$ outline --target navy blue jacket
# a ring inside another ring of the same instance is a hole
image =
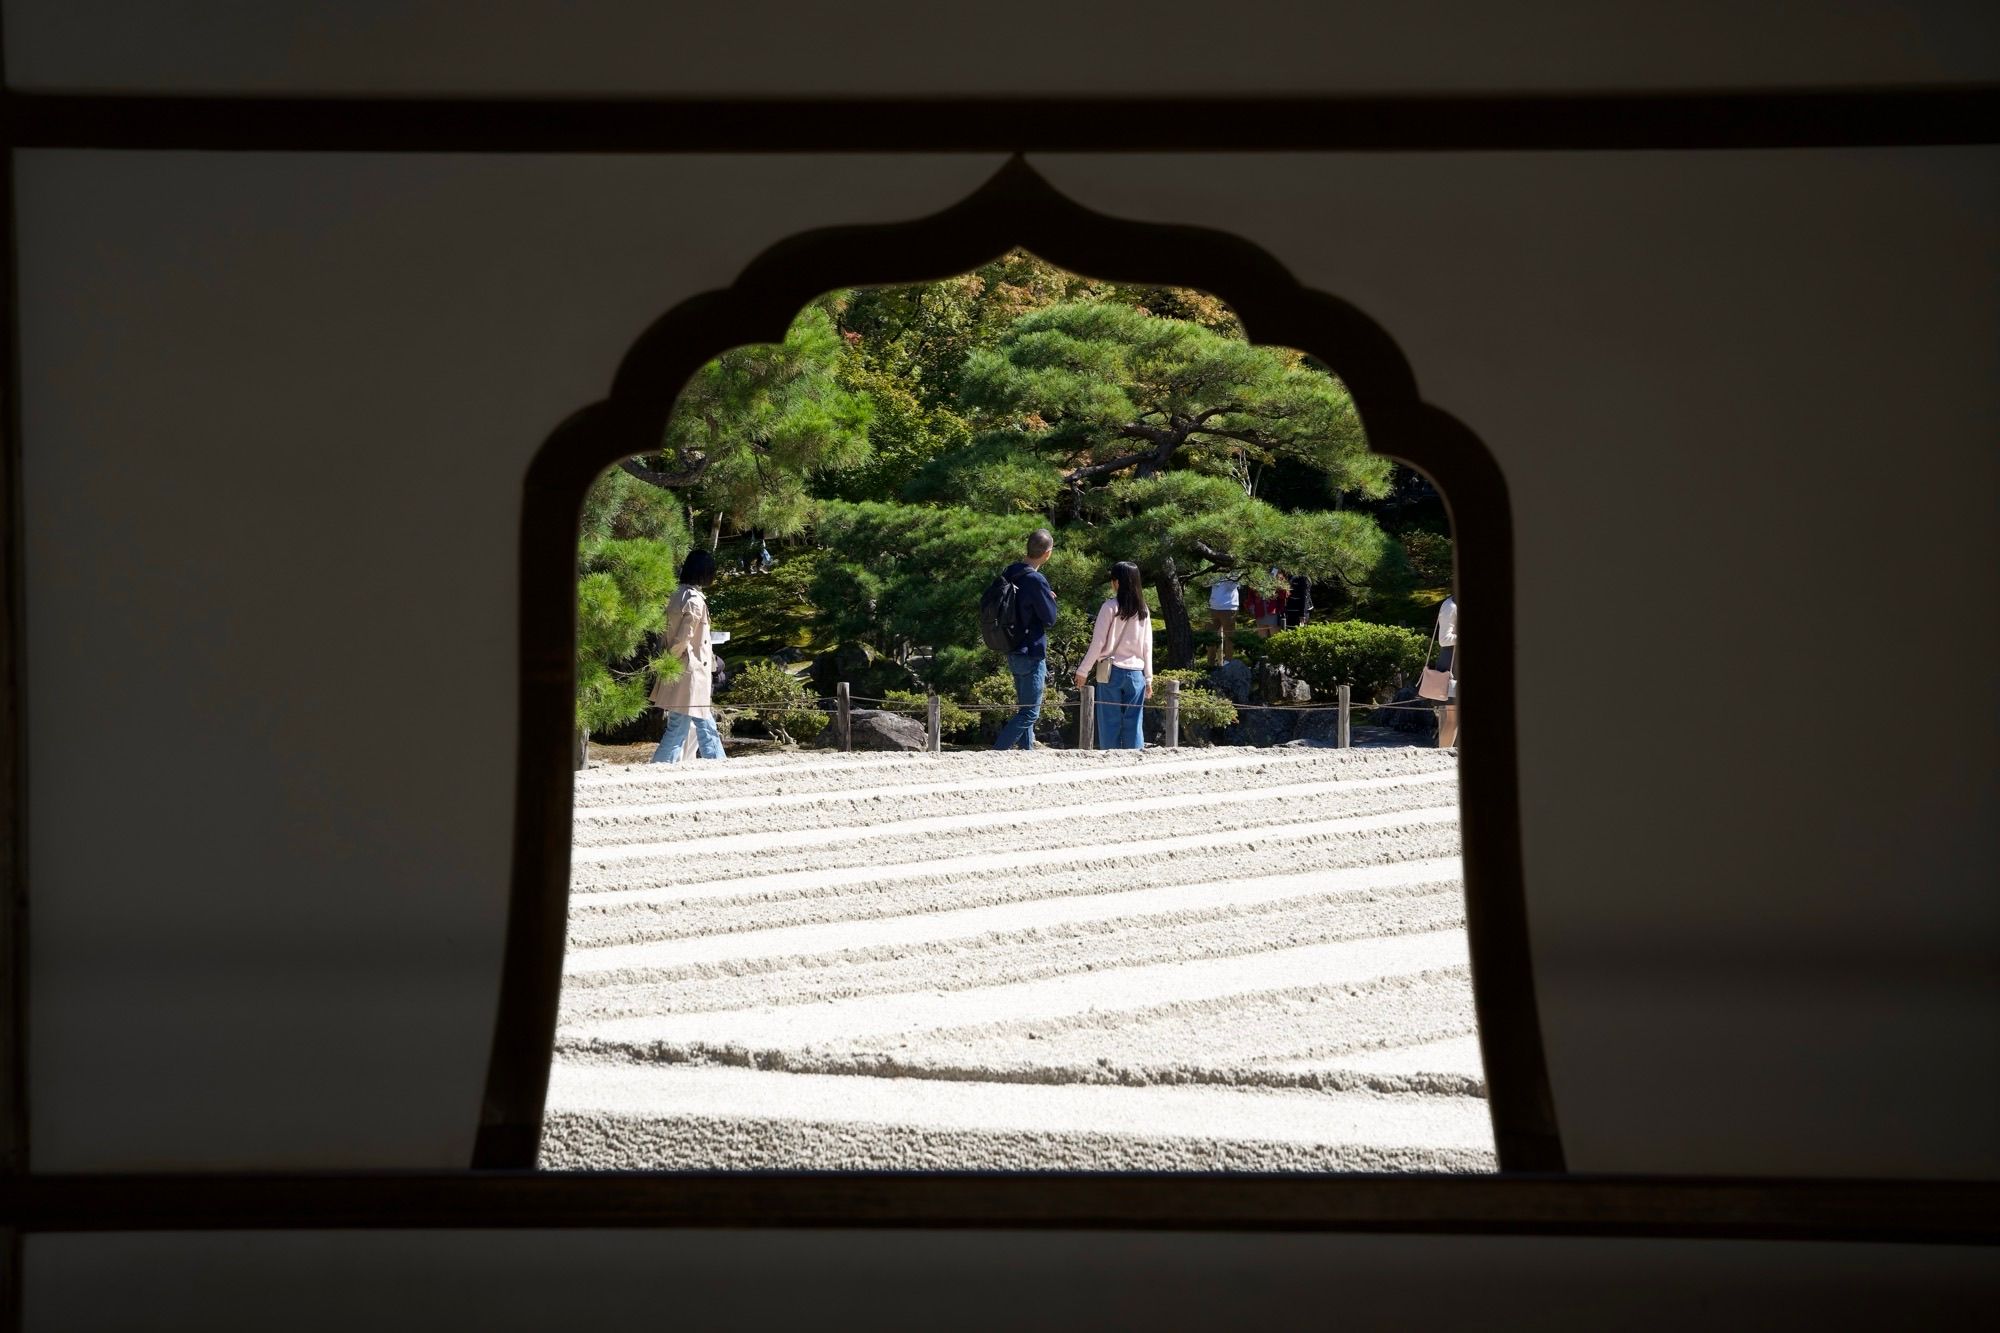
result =
[[[1046,658],[1046,631],[1056,620],[1058,611],[1055,593],[1047,580],[1039,571],[1018,560],[1003,570],[1003,576],[1018,587],[1016,607],[1017,623],[1020,632],[1012,655],[1032,660]]]

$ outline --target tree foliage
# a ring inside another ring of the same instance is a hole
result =
[[[1340,684],[1349,684],[1361,700],[1385,701],[1395,689],[1414,680],[1428,660],[1429,636],[1394,626],[1349,620],[1311,624],[1273,634],[1266,645],[1267,658],[1287,667],[1312,686],[1316,696],[1331,696]]]
[[[670,416],[659,451],[622,464],[627,474],[654,486],[681,494],[690,506],[742,527],[754,526],[777,536],[795,532],[808,521],[809,483],[818,476],[861,466],[869,456],[868,432],[875,401],[844,378],[845,346],[825,303],[804,309],[779,343],[735,348],[701,368],[683,389]]]
[[[1130,558],[1144,569],[1166,636],[1165,666],[1186,666],[1194,655],[1188,596],[1221,576],[1267,590],[1276,571],[1310,578],[1327,601],[1361,615],[1405,600],[1413,577],[1403,544],[1385,539],[1373,512],[1401,502],[1401,474],[1369,451],[1346,387],[1300,352],[1251,344],[1229,307],[1204,292],[1090,280],[1016,250],[968,274],[916,286],[835,293],[804,310],[780,344],[731,350],[698,373],[682,393],[658,452],[630,463],[587,515],[578,598],[588,578],[593,651],[606,670],[585,672],[595,717],[632,704],[631,678],[613,668],[645,639],[647,616],[634,602],[654,595],[662,565],[610,542],[651,541],[676,561],[690,539],[682,515],[705,513],[711,540],[725,521],[809,546],[812,642],[860,643],[914,665],[934,686],[994,688],[995,657],[977,637],[978,595],[1038,525],[1057,531],[1057,553],[1046,568],[1065,610],[1050,635],[1052,672],[1064,672],[1082,651],[1110,562]]]
[[[759,661],[742,668],[730,683],[724,705],[737,709],[754,709],[757,718],[771,735],[786,745],[816,737],[829,722],[828,714],[814,707],[815,699],[809,687],[776,664]]]
[[[615,470],[600,477],[587,494],[581,518],[577,591],[577,727],[588,731],[608,730],[644,712],[653,672],[679,670],[678,660],[653,660],[645,650],[663,622],[666,604],[674,589],[678,567],[690,543],[679,505],[672,498]]]
[[[974,352],[964,371],[966,401],[1064,463],[1064,482],[1073,488],[1129,470],[1143,478],[1175,466],[1240,477],[1246,464],[1293,458],[1323,473],[1337,489],[1377,495],[1387,488],[1391,464],[1367,451],[1358,416],[1344,386],[1291,351],[1258,346],[1191,322],[1155,316],[1121,304],[1075,302],[1031,313],[1014,322],[992,348]]]
[[[1022,552],[1026,536],[1036,524],[966,509],[876,501],[859,503],[823,503],[815,538],[827,548],[811,593],[839,639],[864,641],[887,653],[904,643],[935,649],[931,683],[960,687],[998,664],[979,639],[976,608],[987,583]],[[1065,618],[1075,617],[1074,605],[1103,577],[1094,554],[1061,541],[1043,572],[1066,604]]]

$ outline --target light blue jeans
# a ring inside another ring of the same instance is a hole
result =
[[[1097,707],[1095,721],[1099,749],[1143,749],[1143,706],[1145,675],[1141,669],[1112,667],[1109,681],[1096,686]]]
[[[1001,751],[1016,748],[1032,749],[1034,727],[1039,718],[1045,689],[1046,659],[1015,654],[1009,656],[1007,665],[1014,678],[1018,708],[1001,729],[994,748]]]
[[[662,739],[651,762],[656,763],[675,763],[680,761],[690,726],[694,729],[698,757],[704,759],[721,759],[725,757],[718,728],[712,717],[706,716],[697,717],[681,712],[668,712]]]

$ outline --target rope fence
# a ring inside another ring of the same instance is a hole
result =
[[[853,695],[847,682],[839,682],[830,710],[816,699],[781,703],[732,703],[720,700],[688,711],[718,716],[722,714],[781,715],[807,711],[829,713],[839,750],[852,751],[852,707],[857,704],[872,705],[906,716],[926,715],[926,748],[933,753],[942,751],[942,697],[932,690],[919,702]],[[1230,704],[1237,711],[1330,714],[1336,715],[1335,747],[1350,748],[1352,714],[1403,710],[1436,712],[1445,705],[1430,701],[1353,704],[1350,687],[1342,685],[1336,703],[1290,704]],[[1075,693],[1045,700],[1041,709],[1062,714],[1076,709],[1077,748],[1095,748],[1095,685],[1087,684]],[[1160,699],[1119,706],[1153,710],[1163,715],[1163,747],[1178,748],[1180,741],[1180,681],[1159,681]],[[1018,702],[954,704],[957,709],[975,714],[1016,713],[1022,706]]]
[[[1355,704],[1350,697],[1350,686],[1338,686],[1338,702],[1306,704],[1230,704],[1239,714],[1244,711],[1334,714],[1337,719],[1335,744],[1338,749],[1351,747],[1351,719],[1355,712],[1438,711],[1448,705],[1427,700]],[[872,705],[903,715],[916,716],[920,705],[909,701],[853,695],[847,681],[837,684],[832,713],[838,747],[844,751],[852,750],[852,707],[857,704]],[[1094,748],[1095,686],[1088,683],[1075,693],[1045,700],[1041,708],[1062,713],[1077,709],[1078,748]],[[1167,749],[1179,746],[1180,681],[1160,681],[1159,692],[1164,698],[1120,706],[1156,710],[1164,715],[1164,744]],[[934,753],[942,750],[941,697],[933,690],[925,696],[920,710],[927,715],[927,748]],[[1018,712],[1022,704],[957,703],[956,709],[977,714]],[[820,706],[801,704],[779,709],[783,711]]]

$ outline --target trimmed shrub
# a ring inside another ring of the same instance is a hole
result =
[[[980,716],[948,698],[940,698],[940,731],[943,736],[956,736],[977,727]],[[906,690],[889,690],[882,696],[893,711],[907,714],[921,721],[927,721],[927,696]],[[1008,685],[1011,693],[1012,683],[1009,676]]]
[[[773,662],[756,662],[741,668],[732,680],[723,703],[727,706],[757,709],[756,716],[773,737],[787,744],[814,739],[831,721],[826,713],[814,707],[815,697],[807,685]]]
[[[1408,564],[1419,587],[1449,587],[1453,572],[1452,539],[1442,534],[1421,529],[1414,529],[1402,533],[1398,538],[1407,554]]]
[[[1000,728],[1011,714],[1001,708],[1012,709],[1018,705],[1013,675],[1004,669],[975,681],[967,692],[967,702],[976,706],[985,706],[975,716],[981,732],[990,739],[997,736]]]
[[[1156,688],[1161,679],[1173,679],[1180,683],[1179,700],[1180,726],[1183,741],[1205,742],[1213,732],[1234,724],[1239,716],[1236,706],[1228,699],[1204,687],[1205,671],[1193,669],[1173,669],[1155,672],[1156,702],[1161,700]]]
[[[1398,627],[1353,620],[1307,625],[1275,634],[1267,643],[1267,656],[1312,686],[1316,698],[1334,695],[1338,684],[1350,684],[1358,701],[1384,702],[1400,687],[1414,680],[1425,664],[1430,637]]]

